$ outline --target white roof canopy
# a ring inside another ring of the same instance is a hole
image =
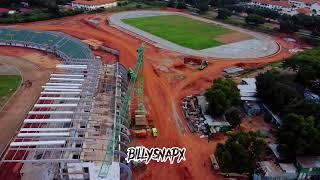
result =
[[[79,77],[80,78],[85,76],[81,74],[80,74],[51,74],[51,77]]]
[[[79,92],[41,92],[41,95],[78,95],[81,93]]]
[[[66,91],[71,92],[80,92],[83,90],[81,89],[61,89],[57,88],[59,89],[55,88],[46,88],[43,90],[48,91],[63,91],[68,92]]]
[[[54,132],[52,133],[18,133],[18,135],[16,136],[21,137],[61,137],[68,136],[71,134],[68,132]]]
[[[46,107],[77,107],[77,104],[75,103],[72,103],[68,104],[36,104],[33,106],[37,108]]]
[[[59,78],[51,77],[50,80],[61,81],[77,81],[81,82],[85,80],[84,79],[80,79],[70,78]]]
[[[55,114],[72,114],[75,112],[71,111],[29,111],[29,113],[27,114],[33,115],[46,114],[44,115]]]
[[[80,83],[46,83],[47,86],[82,86],[82,84]]]
[[[61,69],[87,69],[87,65],[68,65],[60,64],[56,66],[56,68]]]
[[[81,99],[78,97],[39,97],[39,100],[73,100],[77,101]]]
[[[24,123],[60,123],[71,122],[71,119],[70,118],[67,118],[63,119],[26,119],[25,118]]]
[[[45,145],[62,145],[66,143],[66,141],[64,140],[61,140],[57,141],[37,141],[21,142],[13,142],[9,145],[12,146],[30,146]]]
[[[46,88],[51,89],[49,88],[54,89],[80,89],[79,86],[42,86],[42,88]]]
[[[68,131],[71,129],[69,128],[22,128],[21,127],[20,132],[29,131],[43,131],[47,132],[54,131],[54,132],[61,131]]]

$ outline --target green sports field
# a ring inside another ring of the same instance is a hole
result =
[[[10,97],[16,90],[19,86],[21,81],[21,77],[18,75],[0,75],[0,107],[3,106]]]
[[[221,26],[196,20],[182,16],[176,15],[167,15],[165,16],[160,16],[137,18],[123,19],[122,21],[125,23],[135,27],[167,40],[180,45],[186,47],[197,50],[218,46],[224,44],[214,39],[218,36],[231,32],[232,31]]]

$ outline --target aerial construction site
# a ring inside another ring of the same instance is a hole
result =
[[[291,49],[297,48],[296,44],[286,41],[281,37],[266,36],[239,28],[232,29],[233,36],[238,37],[232,39],[228,36],[219,36],[225,41],[224,45],[204,50],[193,50],[173,44],[136,28],[123,25],[120,19],[166,15],[173,13],[168,11],[150,12],[133,11],[129,13],[120,13],[84,14],[58,19],[0,27],[0,63],[8,62],[8,57],[15,57],[9,63],[14,64],[19,61],[27,61],[20,67],[23,79],[32,81],[32,86],[19,89],[17,94],[4,106],[5,111],[1,113],[1,126],[7,129],[0,135],[1,147],[1,162],[0,179],[154,179],[224,179],[202,165],[214,151],[218,142],[224,142],[225,138],[209,142],[196,136],[190,132],[184,119],[181,102],[186,96],[199,94],[212,85],[213,80],[220,76],[225,68],[239,66],[244,69],[257,67],[292,56]],[[127,147],[142,146],[149,147],[186,147],[186,160],[175,164],[151,162],[144,167],[137,167],[125,160]],[[17,103],[23,103],[18,114],[10,114]],[[24,71],[30,62],[35,67]],[[181,16],[194,17],[189,14]]]

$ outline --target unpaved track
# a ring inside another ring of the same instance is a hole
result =
[[[16,57],[0,56],[0,63],[3,64],[13,65],[21,72],[23,80],[30,80],[32,83],[32,87],[28,88],[20,87],[17,91],[15,95],[9,100],[0,113],[0,154],[5,150],[6,146],[10,141],[13,136],[15,135],[16,131],[20,126],[26,114],[33,105],[39,95],[41,91],[41,86],[47,81],[49,77],[49,73],[51,73],[53,69],[48,69],[44,67],[39,66],[25,59]],[[3,55],[5,50],[6,52],[7,55],[14,55],[14,51],[13,53],[6,50],[6,47],[0,47],[0,55]]]
[[[146,44],[144,69],[146,105],[149,114],[159,132],[159,137],[155,139],[151,138],[139,140],[134,140],[134,144],[144,145],[148,147],[169,147],[173,146],[186,147],[187,151],[186,157],[186,161],[179,164],[172,164],[154,163],[149,164],[146,170],[142,172],[134,172],[134,179],[156,179],[154,180],[163,179],[171,180],[182,179],[208,180],[217,179],[222,179],[222,177],[212,173],[208,164],[208,158],[209,154],[213,153],[218,142],[224,142],[225,138],[215,140],[208,143],[205,139],[199,139],[199,135],[191,134],[186,127],[186,131],[181,131],[177,122],[181,122],[185,124],[180,106],[181,98],[187,95],[200,93],[212,84],[212,80],[220,76],[223,69],[234,65],[238,63],[248,66],[253,67],[282,59],[291,55],[285,49],[275,56],[256,59],[249,59],[249,61],[242,61],[227,59],[216,59],[211,61],[208,67],[203,71],[199,71],[184,67],[183,61],[181,55],[170,51],[157,48],[151,44]],[[104,24],[106,18],[110,14],[100,15],[80,15],[59,20],[45,21],[31,24],[30,22],[16,27],[43,30],[60,31],[82,39],[93,38],[102,41],[108,46],[120,50],[120,62],[127,67],[134,67],[137,56],[136,49],[141,45],[141,40],[133,37],[107,25]],[[101,20],[98,27],[92,27],[83,22],[89,18],[100,18]],[[293,49],[293,45],[290,45],[280,39],[274,39],[282,46]],[[169,78],[171,74],[183,76],[183,79],[174,81]],[[164,66],[168,69],[168,73],[159,71],[159,66]],[[172,108],[173,104],[177,108]],[[206,166],[204,168],[204,162],[206,162]],[[178,69],[174,67],[183,67]]]

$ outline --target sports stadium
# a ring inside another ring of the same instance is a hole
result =
[[[184,13],[161,11],[152,11],[142,10],[140,11],[129,11],[117,13],[110,16],[109,20],[109,24],[118,29],[135,35],[136,37],[141,38],[159,47],[180,53],[190,55],[213,58],[238,59],[259,58],[272,55],[278,52],[281,47],[270,37],[263,34],[242,29],[237,27],[201,18]]]
[[[212,81],[222,75],[225,68],[238,66],[244,69],[256,68],[292,56],[292,50],[298,47],[295,43],[285,41],[283,37],[269,36],[211,21],[184,13],[162,10],[160,11],[131,11],[116,13],[107,12],[94,14],[81,14],[70,17],[0,27],[0,63],[4,62],[5,56],[18,58],[16,65],[31,63],[34,68],[26,68],[28,78],[22,73],[22,80],[33,80],[32,88],[19,87],[12,100],[8,101],[12,112],[16,106],[12,106],[22,101],[21,95],[34,97],[28,100],[28,106],[18,106],[22,112],[17,116],[0,111],[0,119],[3,131],[10,129],[6,134],[0,132],[0,145],[6,144],[5,150],[1,157],[0,179],[28,180],[67,179],[189,179],[222,179],[221,175],[212,172],[208,165],[205,169],[203,164],[215,150],[218,143],[225,142],[223,138],[209,142],[190,132],[184,118],[181,101],[185,96],[201,94],[212,85]],[[129,146],[162,147],[186,147],[186,161],[172,164],[152,162],[146,166],[138,163],[129,163],[125,162],[126,150]],[[184,26],[181,22],[176,28],[180,28],[178,34],[171,33],[169,38],[161,35],[165,29],[162,24],[173,24],[176,19],[191,27],[188,31],[205,31],[207,27],[215,30],[201,35],[201,44],[196,41],[197,38],[189,39],[194,35],[180,33]],[[199,70],[197,62],[207,62],[205,69]],[[137,114],[137,107],[145,108],[145,115]],[[135,124],[142,125],[145,131],[135,131]],[[45,74],[39,81],[31,76],[38,76]],[[169,23],[162,20],[168,17],[173,17]],[[13,125],[6,124],[10,120],[18,123]],[[153,134],[153,128],[157,129],[157,138]],[[194,22],[202,26],[201,28],[194,27]],[[155,22],[150,22],[150,18],[155,18]],[[180,39],[169,39],[176,36]],[[137,66],[141,70],[136,73]],[[143,42],[145,48],[140,48]],[[12,61],[8,58],[5,62]],[[131,82],[138,80],[136,84]]]
[[[116,116],[123,101],[123,93],[127,88],[127,69],[118,62],[114,64],[104,65],[100,60],[96,59],[89,47],[77,39],[62,33],[5,28],[0,28],[0,46],[13,46],[29,48],[45,51],[61,58],[61,64],[56,65],[56,72],[50,75],[48,82],[42,86],[42,91],[37,101],[27,114],[18,132],[10,144],[8,144],[7,149],[1,160],[1,168],[8,168],[16,163],[24,163],[20,171],[22,179],[97,179],[107,177],[118,179],[123,176],[131,179],[131,169],[124,161],[126,154],[124,153],[130,141],[126,127],[127,123],[120,124],[117,120]]]

